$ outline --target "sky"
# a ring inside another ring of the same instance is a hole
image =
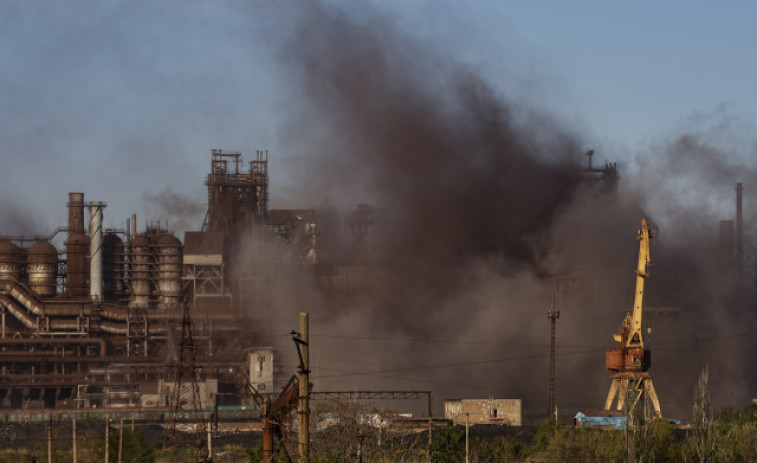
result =
[[[757,6],[749,2],[615,2],[392,0],[355,2],[344,0],[268,2],[255,0],[183,1],[117,0],[53,2],[0,0],[0,142],[3,165],[0,187],[0,235],[43,235],[66,225],[68,192],[85,192],[85,200],[106,202],[105,227],[121,228],[134,212],[141,231],[146,220],[167,223],[182,238],[184,230],[199,230],[205,213],[211,148],[242,152],[249,161],[260,148],[269,152],[271,208],[338,208],[336,215],[348,213],[359,202],[378,204],[385,235],[371,231],[400,278],[395,293],[340,312],[338,321],[328,326],[334,336],[370,330],[375,337],[488,339],[508,343],[517,341],[544,354],[546,317],[533,311],[548,304],[539,277],[606,264],[633,266],[638,209],[651,218],[660,231],[653,246],[667,245],[668,263],[659,273],[664,290],[695,307],[686,323],[663,321],[660,338],[693,342],[685,371],[672,354],[657,386],[663,401],[681,395],[674,378],[696,378],[704,353],[722,361],[719,349],[702,350],[702,334],[742,339],[754,312],[732,302],[728,284],[703,249],[717,234],[719,220],[734,218],[734,186],[743,181],[746,234],[751,238],[757,213],[757,94],[753,90],[757,70],[752,29]],[[567,346],[579,339],[601,346],[571,364],[599,379],[588,393],[583,376],[570,375],[570,390],[584,392],[583,403],[601,403],[608,383],[601,359],[624,308],[610,304],[580,317],[564,308],[560,330]],[[619,202],[611,204],[583,197],[575,165],[591,148],[596,166],[615,161],[621,174]],[[738,398],[751,393],[752,338],[720,367],[726,382],[720,396]],[[456,344],[424,350],[400,344],[376,364],[434,362],[440,357],[470,359],[474,349]],[[547,371],[527,356],[497,374],[511,388],[487,393],[532,394],[527,379],[513,386],[510,373],[541,379]],[[488,367],[471,372],[476,394],[493,383]],[[297,291],[285,286],[279,303],[300,311]],[[449,369],[437,373],[440,385],[458,373]],[[490,356],[502,356],[502,344],[491,344]],[[684,285],[664,283],[666,271]],[[333,348],[336,357],[348,351],[341,342]],[[320,321],[334,314],[324,303]],[[460,326],[460,313],[468,314],[468,324]],[[586,325],[603,325],[587,335]]]
[[[0,233],[48,233],[65,222],[68,191],[84,191],[88,200],[106,201],[106,227],[122,227],[132,211],[138,214],[138,221],[168,219],[179,228],[199,228],[205,208],[204,180],[212,147],[241,152],[251,158],[256,149],[270,150],[272,207],[308,207],[295,195],[289,195],[291,162],[298,154],[281,125],[298,103],[281,60],[281,45],[293,27],[288,11],[259,1],[76,1],[63,3],[4,0],[0,3],[0,59],[4,64],[0,79],[0,125],[4,178],[0,190],[6,218],[0,222]],[[752,29],[757,6],[750,2],[626,2],[492,1],[387,0],[359,3],[343,1],[326,2],[353,18],[383,17],[438,56],[468,67],[509,100],[528,110],[544,111],[582,135],[587,149],[595,149],[597,162],[619,162],[622,177],[638,175],[649,156],[683,132],[701,133],[734,161],[754,155],[757,95],[753,90],[757,70]],[[167,211],[160,198],[184,198],[185,210]],[[720,196],[731,199],[735,178],[727,178]],[[292,10],[303,6],[297,2],[288,2]]]

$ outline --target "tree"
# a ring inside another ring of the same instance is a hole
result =
[[[352,463],[359,460],[361,455],[364,461],[376,462],[383,458],[387,461],[414,461],[421,456],[425,456],[425,445],[421,447],[416,436],[408,436],[406,430],[397,425],[397,413],[370,406],[343,401],[317,401],[312,413],[311,430],[311,462]]]
[[[155,448],[144,435],[137,431],[132,431],[127,428],[123,428],[122,457],[121,461],[125,463],[150,463],[155,461]],[[118,451],[119,435],[118,431],[111,430],[109,434],[109,461],[114,462],[118,461]],[[105,450],[104,439],[106,434],[102,430],[95,449],[95,454],[100,461],[104,458]]]
[[[713,419],[710,401],[708,381],[709,381],[709,372],[708,365],[705,365],[700,373],[695,391],[692,420],[691,425],[691,435],[689,440],[689,445],[691,456],[701,463],[707,463],[715,461],[718,448],[718,443],[717,434],[713,426]]]

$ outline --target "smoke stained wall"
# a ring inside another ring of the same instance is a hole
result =
[[[666,141],[624,164],[629,172],[618,195],[606,195],[583,180],[581,169],[587,144],[582,136],[548,115],[514,104],[473,72],[430,44],[411,40],[386,17],[371,11],[354,12],[310,1],[284,13],[293,22],[280,55],[295,97],[281,132],[281,145],[292,154],[286,169],[295,178],[286,194],[300,203],[323,197],[335,228],[334,210],[346,214],[360,202],[372,204],[377,210],[368,237],[367,258],[385,271],[373,292],[337,300],[325,299],[299,275],[278,275],[270,282],[279,289],[270,302],[270,313],[260,314],[275,332],[287,332],[300,309],[311,311],[315,382],[318,389],[432,389],[438,397],[521,397],[527,410],[547,409],[549,325],[545,310],[552,304],[554,280],[564,275],[585,275],[592,284],[581,296],[558,298],[558,404],[564,407],[600,408],[611,381],[604,369],[604,352],[632,303],[639,220],[646,216],[659,225],[652,246],[653,268],[646,295],[649,307],[682,307],[681,316],[646,315],[655,330],[647,339],[654,353],[655,382],[666,415],[686,418],[698,370],[708,361],[713,375],[713,399],[717,405],[743,404],[755,390],[755,377],[747,366],[756,341],[745,335],[745,327],[755,327],[754,308],[738,272],[710,247],[724,201],[702,201],[708,190],[734,181],[739,165],[692,133]],[[335,256],[349,253],[348,233],[342,232],[342,251],[334,240],[328,244]],[[293,368],[292,347],[287,340],[278,347]],[[251,255],[270,252],[257,245],[250,246]]]

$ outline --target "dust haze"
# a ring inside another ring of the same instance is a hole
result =
[[[656,224],[651,256],[654,264],[646,296],[650,307],[680,307],[681,315],[647,315],[646,322],[655,328],[648,339],[654,358],[655,383],[666,415],[687,417],[697,373],[707,361],[713,373],[713,401],[719,406],[744,404],[753,393],[756,380],[748,367],[756,340],[749,334],[755,325],[753,293],[731,258],[718,251],[718,220],[734,218],[734,182],[754,179],[754,165],[745,166],[707,143],[708,133],[682,133],[621,164],[621,186],[615,194],[583,179],[588,139],[554,117],[515,104],[492,85],[431,44],[411,39],[388,18],[368,11],[351,17],[333,7],[310,3],[290,12],[295,24],[279,52],[297,105],[289,110],[279,136],[290,155],[288,167],[293,179],[285,193],[292,202],[321,197],[322,229],[342,230],[321,243],[319,258],[371,262],[383,270],[375,289],[360,296],[328,299],[300,280],[288,286],[285,279],[271,310],[294,326],[298,310],[310,310],[315,385],[319,390],[431,389],[439,398],[522,398],[525,411],[548,408],[549,323],[545,313],[554,300],[561,316],[558,322],[557,405],[567,408],[601,408],[611,380],[604,368],[604,350],[610,347],[624,313],[632,308],[639,221],[646,216]],[[369,203],[376,209],[364,248],[357,250],[342,220],[359,203]],[[566,275],[591,275],[594,287],[567,293],[555,289]],[[612,160],[598,155],[594,167]],[[636,177],[624,177],[624,166]],[[281,351],[294,349],[284,342]]]
[[[548,406],[549,322],[545,314],[553,302],[562,315],[557,322],[557,404],[564,410],[602,407],[610,384],[603,357],[632,302],[639,221],[645,216],[655,223],[651,252],[653,262],[645,302],[651,307],[680,309],[681,315],[646,314],[655,382],[665,416],[688,417],[698,372],[709,362],[714,408],[747,403],[757,389],[754,367],[755,337],[754,246],[745,244],[746,271],[738,271],[732,254],[720,251],[719,220],[734,220],[736,181],[744,184],[745,239],[752,243],[757,205],[757,145],[752,130],[722,108],[688,117],[679,128],[623,157],[595,145],[596,134],[581,132],[559,116],[534,109],[550,107],[548,100],[525,106],[523,94],[503,94],[499,84],[431,41],[420,39],[374,8],[296,1],[285,4],[237,4],[232,15],[202,4],[176,16],[173,4],[128,7],[79,3],[28,10],[20,6],[2,6],[18,55],[7,55],[14,64],[0,79],[8,112],[2,133],[7,160],[0,204],[0,233],[6,235],[50,233],[65,220],[65,192],[85,191],[88,199],[107,200],[106,227],[138,211],[138,221],[168,219],[170,229],[200,229],[208,150],[269,148],[276,136],[266,129],[273,120],[279,142],[272,154],[272,208],[318,207],[320,262],[343,262],[379,268],[372,290],[351,295],[323,295],[303,268],[286,269],[276,247],[253,237],[239,260],[276,263],[264,272],[269,291],[255,306],[258,325],[250,328],[261,344],[276,346],[280,373],[294,372],[294,348],[288,336],[302,310],[311,312],[313,379],[318,390],[433,390],[438,414],[444,398],[522,398],[524,410],[545,413]],[[617,161],[621,178],[615,194],[584,178],[588,149],[595,149],[594,167]],[[364,246],[357,246],[343,220],[361,202],[376,209]],[[276,67],[264,57],[261,48],[274,50]],[[131,202],[149,203],[142,209],[129,209]],[[178,36],[168,33],[180,23]]]

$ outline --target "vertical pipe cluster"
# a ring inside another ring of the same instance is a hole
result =
[[[165,308],[181,306],[181,280],[183,269],[183,245],[173,234],[158,228],[147,228],[143,233],[137,234],[136,215],[132,216],[127,226],[128,250],[120,237],[114,232],[103,233],[103,211],[105,203],[98,201],[84,203],[84,193],[69,193],[69,214],[68,237],[65,243],[67,260],[66,273],[67,294],[71,297],[90,297],[93,302],[114,301],[128,295],[131,307],[147,308],[159,305]],[[42,296],[54,296],[57,282],[57,251],[48,243],[38,243],[30,248],[29,259],[34,265],[30,267],[34,289]],[[23,253],[9,240],[6,244],[0,243],[0,279],[15,278],[18,282],[23,280]],[[89,206],[89,236],[84,232],[84,207]]]

